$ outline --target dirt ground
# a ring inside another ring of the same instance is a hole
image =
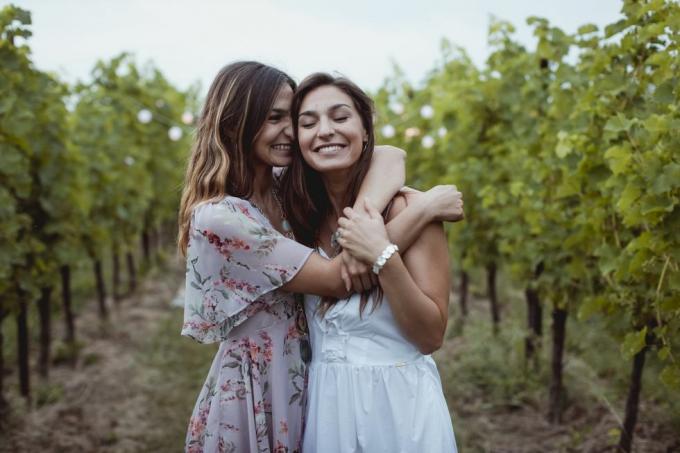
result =
[[[179,335],[182,311],[171,304],[183,282],[183,271],[176,265],[165,269],[156,269],[144,279],[135,295],[122,301],[119,307],[112,307],[110,321],[104,326],[98,320],[94,300],[77,319],[77,334],[83,345],[75,368],[63,363],[52,367],[48,385],[34,380],[34,400],[43,399],[29,411],[18,396],[11,397],[14,412],[4,431],[0,433],[0,452],[182,452],[185,429],[194,401],[209,367],[216,347],[197,344]],[[541,452],[615,452],[617,413],[595,397],[582,405],[570,403],[561,426],[550,425],[545,420],[543,407],[539,403],[509,404],[500,405],[490,402],[482,392],[463,394],[456,390],[455,369],[447,365],[466,352],[465,338],[457,337],[447,342],[436,355],[450,407],[454,415],[454,425],[461,453],[476,452],[520,453]],[[648,453],[680,451],[680,434],[667,425],[657,424],[659,408],[643,399],[633,451]],[[16,381],[15,374],[7,376],[7,381]],[[55,324],[55,337],[61,337]]]
[[[525,401],[521,404],[512,403],[504,404],[493,403],[482,394],[475,393],[454,397],[455,380],[446,375],[445,357],[455,357],[454,346],[448,342],[438,353],[438,361],[444,388],[452,415],[460,452],[509,453],[544,453],[549,452],[572,453],[592,453],[617,452],[622,411],[607,406],[608,402],[589,395],[582,404],[575,400],[570,401],[564,412],[562,425],[553,425],[546,421],[546,401]],[[680,452],[680,430],[675,430],[666,423],[658,422],[665,419],[659,407],[643,399],[640,403],[638,419],[634,437],[633,453],[665,453]]]
[[[15,395],[11,402],[14,412],[5,431],[0,434],[0,452],[112,452],[181,451],[184,432],[194,400],[202,382],[200,376],[207,372],[214,349],[180,338],[178,344],[191,350],[182,352],[183,356],[201,358],[204,362],[204,369],[198,369],[193,374],[195,393],[188,395],[179,395],[182,409],[172,418],[176,426],[167,426],[168,418],[162,407],[165,402],[178,398],[176,394],[160,395],[161,391],[172,391],[168,384],[178,379],[175,375],[168,381],[162,372],[167,357],[175,357],[178,351],[163,347],[163,338],[179,337],[182,311],[169,305],[183,280],[183,273],[176,267],[164,270],[156,270],[143,281],[135,295],[122,301],[119,306],[111,306],[110,321],[104,325],[98,320],[94,300],[77,319],[77,337],[83,346],[74,369],[68,363],[55,366],[50,370],[49,385],[34,380],[34,401],[39,395],[54,396],[55,402],[38,407],[28,411],[24,402]],[[156,441],[171,437],[176,440],[176,448],[168,449]],[[15,380],[16,376],[12,375],[7,380]],[[181,368],[177,372],[187,374]]]

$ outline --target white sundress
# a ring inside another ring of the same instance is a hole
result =
[[[312,359],[309,369],[308,400],[303,447],[303,453],[347,453],[351,452],[428,453],[457,452],[451,419],[435,362],[429,355],[424,355],[404,337],[394,319],[387,298],[371,313],[373,301],[369,300],[361,318],[359,314],[360,294],[354,294],[348,299],[338,301],[321,319],[316,312],[321,299],[313,295],[305,295],[305,310],[309,327],[312,350]]]

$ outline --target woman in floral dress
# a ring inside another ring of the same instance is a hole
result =
[[[300,452],[307,377],[305,361],[306,332],[301,326],[304,315],[293,293],[309,293],[340,298],[349,291],[340,276],[344,263],[340,257],[328,260],[293,240],[278,198],[278,177],[274,167],[285,167],[290,163],[293,146],[290,109],[295,83],[278,69],[255,62],[237,62],[223,68],[212,83],[198,124],[195,142],[188,164],[180,211],[178,244],[187,259],[185,316],[182,333],[202,343],[221,342],[192,414],[184,448],[190,452]],[[361,193],[383,207],[403,183],[403,152],[387,148],[377,149]],[[455,189],[439,187],[429,192],[429,202],[409,210],[389,225],[394,236],[403,238],[405,247],[414,240],[418,230],[435,217],[450,216]],[[366,275],[353,274],[354,289],[365,289],[373,283]]]

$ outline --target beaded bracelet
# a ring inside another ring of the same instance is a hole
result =
[[[394,253],[398,251],[398,246],[394,244],[389,244],[383,251],[377,259],[373,265],[372,270],[374,274],[378,275],[380,271],[383,267],[387,261]]]

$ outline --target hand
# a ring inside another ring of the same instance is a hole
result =
[[[343,213],[346,217],[342,217],[338,220],[340,235],[338,241],[340,245],[354,257],[365,264],[372,265],[390,243],[387,234],[382,216],[372,205],[368,199],[365,198],[363,206],[364,213],[359,213],[351,208],[345,208]]]
[[[348,291],[351,290],[356,293],[367,291],[377,285],[378,281],[377,277],[368,266],[355,258],[347,251],[343,250],[340,255],[342,260],[341,271],[342,278]]]
[[[464,219],[463,202],[463,196],[455,185],[438,185],[425,192],[424,195],[426,210],[431,217],[433,221],[443,221],[456,222]]]

